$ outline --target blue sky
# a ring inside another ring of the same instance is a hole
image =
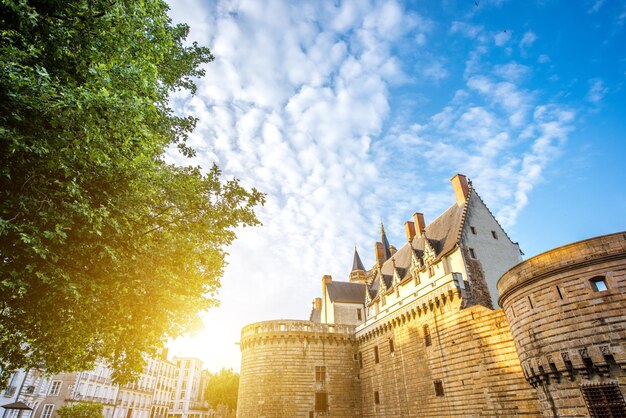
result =
[[[323,274],[332,274],[335,280],[346,280],[355,243],[366,265],[373,264],[373,245],[383,218],[391,243],[399,247],[405,242],[403,223],[420,210],[428,223],[455,201],[448,179],[457,172],[466,174],[514,241],[518,241],[527,257],[568,242],[626,229],[626,137],[626,2],[606,1],[461,1],[248,1],[179,0],[171,3],[173,19],[191,24],[191,39],[210,47],[215,56],[194,98],[181,95],[171,98],[176,111],[200,118],[190,144],[199,152],[192,162],[170,153],[171,161],[209,166],[215,161],[226,175],[268,193],[268,203],[258,212],[264,226],[239,231],[237,242],[230,248],[229,265],[222,280],[221,306],[205,314],[205,330],[172,344],[172,353],[199,356],[211,370],[239,366],[239,329],[247,323],[278,318],[306,319]]]

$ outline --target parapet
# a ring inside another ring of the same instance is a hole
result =
[[[542,253],[520,263],[505,272],[498,282],[497,287],[500,295],[499,302],[500,306],[504,306],[505,300],[512,293],[522,287],[541,280],[547,277],[574,269],[579,269],[591,265],[626,258],[626,231],[597,237],[568,244]]]
[[[255,323],[246,326],[242,329],[240,342],[242,350],[245,346],[257,341],[290,338],[321,338],[343,340],[354,340],[354,326],[346,325],[328,324],[316,323],[311,321],[297,320],[272,320]]]

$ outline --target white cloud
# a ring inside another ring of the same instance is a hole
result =
[[[599,104],[608,92],[608,88],[605,87],[603,80],[595,78],[588,81],[590,86],[587,95],[587,99],[591,102],[595,104]]]
[[[545,63],[550,62],[550,57],[546,54],[542,54],[538,56],[537,62],[541,64]]]
[[[569,132],[573,129],[574,112],[562,106],[541,103],[536,92],[522,88],[519,84],[527,70],[515,62],[493,66],[484,61],[479,64],[475,54],[469,59],[477,61],[468,66],[466,89],[457,91],[449,105],[431,117],[428,123],[406,128],[398,126],[386,138],[384,147],[395,151],[383,154],[379,165],[396,166],[402,173],[409,173],[407,161],[418,161],[421,166],[414,178],[406,174],[402,178],[408,184],[414,184],[422,172],[438,173],[445,178],[456,172],[466,173],[472,179],[478,191],[494,211],[505,228],[513,227],[519,214],[528,203],[530,193],[536,185],[542,181],[545,168],[557,157],[563,148]],[[410,203],[432,216],[438,215],[450,200],[438,190],[418,190]],[[506,80],[499,81],[488,75],[490,71]],[[399,189],[396,199],[400,199],[405,190]]]
[[[520,82],[529,74],[530,70],[528,67],[514,62],[503,64],[494,66],[494,73],[505,80],[512,82]]]
[[[478,25],[472,25],[465,22],[457,21],[453,21],[449,31],[454,34],[460,34],[469,38],[475,38],[483,31],[483,27]]]
[[[229,265],[223,278],[222,307],[206,314],[206,327],[217,327],[233,343],[242,325],[259,320],[283,317],[307,318],[310,301],[319,291],[319,280],[326,272],[343,279],[349,270],[354,241],[370,243],[373,239],[381,200],[374,194],[379,181],[379,169],[371,159],[371,138],[379,135],[390,108],[388,86],[405,76],[397,59],[390,52],[395,42],[409,32],[428,33],[431,23],[415,14],[408,14],[395,2],[345,2],[337,7],[322,2],[218,2],[203,19],[186,15],[200,11],[199,2],[187,1],[183,10],[176,8],[181,20],[210,24],[214,31],[206,38],[216,58],[207,68],[207,75],[199,83],[198,96],[188,101],[177,96],[178,111],[191,113],[199,117],[198,127],[189,142],[199,155],[193,162],[204,166],[216,160],[227,176],[234,176],[268,194],[267,205],[257,211],[264,226],[241,231],[237,241],[230,250]],[[222,364],[237,367],[239,354],[229,346],[210,344],[210,332],[195,337],[204,352],[196,355],[220,359]],[[194,349],[186,339],[174,345],[174,352]],[[372,258],[365,247],[361,252],[364,259]],[[441,77],[442,70],[430,75]],[[227,359],[221,351],[230,352]],[[371,231],[363,228],[372,224]]]
[[[499,32],[498,32],[493,36],[494,40],[496,46],[502,47],[506,45],[510,40],[512,36],[512,31],[510,30],[504,30]]]
[[[499,214],[505,226],[511,226],[526,203],[531,189],[541,180],[541,173],[561,147],[571,126],[573,114],[562,107],[541,103],[536,92],[521,87],[529,70],[514,61],[495,66],[485,61],[494,46],[507,46],[512,32],[494,33],[458,20],[448,31],[469,38],[476,47],[467,53],[463,84],[445,106],[432,112],[408,107],[406,114],[421,113],[420,123],[415,116],[402,120],[394,115],[393,89],[401,83],[410,83],[415,74],[405,74],[406,68],[417,68],[418,76],[436,81],[452,77],[446,66],[451,58],[427,49],[435,23],[417,14],[407,12],[396,1],[283,2],[183,0],[172,4],[175,19],[191,23],[192,36],[211,48],[216,58],[208,67],[195,98],[173,97],[177,111],[196,115],[200,120],[189,144],[198,151],[193,164],[218,163],[227,178],[232,176],[267,193],[267,205],[257,211],[264,226],[238,231],[238,241],[231,247],[221,293],[222,306],[205,314],[206,330],[192,340],[186,338],[174,344],[172,352],[208,359],[210,368],[238,367],[239,357],[236,346],[240,328],[250,322],[284,317],[307,318],[311,299],[319,294],[321,276],[327,273],[344,280],[350,267],[353,244],[357,241],[364,262],[373,261],[371,250],[380,216],[385,216],[390,235],[402,236],[403,218],[420,209],[433,219],[453,201],[447,178],[459,171],[469,175],[488,204]],[[408,64],[402,61],[398,51],[408,51],[418,57]]]
[[[445,66],[445,64],[442,60],[438,59],[431,59],[420,67],[422,75],[425,79],[435,81],[439,81],[444,79],[448,77],[449,73]]]
[[[588,10],[588,13],[591,14],[597,13],[604,4],[605,2],[605,0],[595,0],[591,6]]]
[[[537,36],[534,32],[530,31],[527,31],[523,36],[521,41],[520,42],[520,48],[526,48],[532,46],[533,43],[537,40]]]

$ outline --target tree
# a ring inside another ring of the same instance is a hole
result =
[[[225,405],[231,410],[235,410],[237,406],[238,392],[240,376],[231,369],[222,368],[218,373],[213,374],[209,373],[207,384],[205,391],[205,399],[208,401],[212,408],[217,409],[219,405]]]
[[[16,368],[43,367],[50,373],[91,368],[98,357],[106,360],[116,371],[114,376],[120,384],[135,378],[143,367],[143,353],[152,353],[169,339],[183,334],[199,323],[198,313],[217,304],[216,294],[224,265],[225,248],[235,237],[234,228],[259,224],[252,209],[265,201],[260,192],[242,187],[236,179],[225,181],[216,165],[204,173],[200,167],[168,165],[162,155],[170,148],[190,157],[195,153],[185,143],[197,120],[176,114],[169,106],[169,96],[176,91],[196,92],[194,78],[204,75],[202,65],[214,59],[208,49],[195,44],[184,46],[189,28],[183,24],[173,25],[162,0],[15,0],[0,1],[0,366],[4,379]]]
[[[62,406],[56,411],[60,418],[103,418],[103,414],[102,412],[103,408],[101,404],[97,403],[83,402],[77,402],[79,403],[67,404]]]

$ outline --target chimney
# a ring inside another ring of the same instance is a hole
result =
[[[320,298],[315,298],[314,301],[314,309],[317,310],[321,310],[322,304],[322,299]]]
[[[415,227],[415,223],[410,221],[406,221],[405,224],[405,230],[408,242],[412,242],[412,241],[416,234]]]
[[[457,205],[460,206],[464,205],[469,192],[468,184],[466,176],[460,174],[456,174],[451,180],[453,187],[456,199]]]
[[[376,242],[375,245],[375,250],[376,262],[379,267],[384,263],[386,259],[385,256],[385,250],[382,242]]]
[[[424,215],[419,212],[415,212],[413,216],[414,219],[415,229],[418,237],[421,237],[425,229],[425,224]]]

